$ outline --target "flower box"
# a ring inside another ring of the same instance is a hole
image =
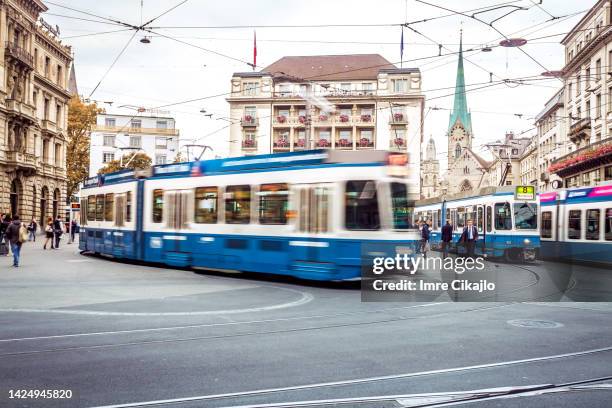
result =
[[[329,146],[329,142],[325,139],[320,139],[317,144],[318,147],[327,147]]]
[[[322,115],[324,114],[320,115],[319,116],[319,120],[322,121],[326,121],[328,120],[328,116],[326,115]]]
[[[277,121],[280,123],[285,123],[287,119],[285,116],[277,116]]]
[[[304,115],[300,115],[298,119],[301,124],[302,122],[302,124],[306,122],[306,117]]]
[[[404,117],[405,116],[401,113],[394,113],[393,117],[395,121],[402,121]]]
[[[243,141],[243,147],[248,148],[256,147],[255,146],[255,141],[251,139],[248,139]]]
[[[402,147],[404,144],[404,140],[401,138],[395,138],[394,140],[394,144],[399,147]]]
[[[351,141],[347,139],[341,138],[340,140],[339,138],[338,144],[342,147],[346,147],[350,146],[351,142]]]
[[[305,140],[303,139],[298,139],[297,144],[298,147],[304,147],[305,145]]]
[[[359,142],[359,145],[362,147],[366,147],[370,146],[371,142],[368,138],[361,138]]]
[[[244,121],[247,122],[251,122],[253,121],[253,117],[250,115],[245,115],[244,117]]]
[[[340,114],[339,120],[340,118],[340,122],[348,122],[349,120],[349,116],[344,114],[342,114],[341,116]]]
[[[577,155],[566,159],[560,162],[552,164],[548,169],[549,173],[554,173],[558,171],[575,165],[588,160],[606,155],[612,153],[612,144],[605,144],[607,145],[600,146],[592,150],[580,153]]]
[[[372,118],[373,117],[369,114],[365,114],[361,115],[361,120],[364,122],[371,122]]]

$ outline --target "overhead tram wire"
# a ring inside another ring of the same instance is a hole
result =
[[[52,1],[47,1],[46,3],[62,8],[70,10],[79,13],[105,20],[134,29],[139,27],[114,18],[102,16],[86,11],[59,4]]]
[[[423,0],[416,0],[417,2],[428,5],[432,7],[439,8],[443,10],[449,11],[475,20],[490,27],[506,39],[510,39],[506,35],[494,26],[493,23],[487,23],[471,14],[471,16],[462,12],[455,11],[451,9],[442,6],[427,2]],[[521,47],[517,47],[521,52],[538,65],[546,71],[550,70],[542,64],[536,59],[528,53]]]
[[[124,24],[113,23],[115,22],[96,20],[87,18],[72,16],[53,13],[47,12],[45,15],[57,17],[62,18],[72,19],[82,21],[92,22],[97,23],[109,25],[120,26],[126,27],[125,26]]]
[[[133,31],[132,29],[128,28],[123,28],[125,29],[114,30],[110,31],[98,32],[84,34],[62,37],[63,40],[87,37],[103,35],[108,34],[124,32]]]
[[[551,17],[551,21],[560,18],[553,15],[544,8],[541,4],[542,4],[542,0],[539,0],[539,3],[537,3],[533,0],[529,0],[532,4]]]

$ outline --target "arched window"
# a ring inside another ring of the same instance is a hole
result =
[[[32,219],[34,219],[36,215],[37,199],[37,192],[36,187],[34,184],[32,187],[32,210]]]
[[[20,201],[20,197],[22,192],[20,180],[14,179],[11,184],[10,197],[10,203],[11,215],[19,215],[20,207],[19,205]]]
[[[461,149],[462,151],[460,144],[457,144],[455,148],[455,158],[459,158],[461,155]]]
[[[44,185],[41,190],[40,207],[40,224],[44,229],[44,225],[45,227],[47,223],[47,219],[48,193],[48,188]]]

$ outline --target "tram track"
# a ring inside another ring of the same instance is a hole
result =
[[[169,339],[150,340],[118,343],[111,343],[68,347],[34,350],[20,351],[4,353],[0,353],[0,358],[6,357],[31,355],[77,351],[114,348],[119,347],[132,347],[137,346],[187,342],[238,338],[243,337],[293,333],[330,329],[337,329],[397,322],[414,320],[427,319],[463,313],[476,312],[510,306],[518,303],[505,303],[500,305],[491,305],[458,311],[451,311],[419,316],[405,316],[361,322],[357,322],[341,324],[334,324],[303,327],[288,329],[269,330],[251,331],[247,332],[206,336],[199,336]]]
[[[240,401],[251,398],[278,398],[286,394],[304,392],[320,392],[324,389],[336,389],[335,393],[340,393],[339,388],[401,380],[412,380],[435,376],[464,374],[470,372],[509,368],[509,367],[574,359],[607,353],[612,353],[612,346],[600,348],[546,356],[473,365],[362,378],[262,389],[156,400],[96,406],[91,408],[130,408],[160,406],[185,406],[191,404],[198,406],[202,404],[214,404],[219,407],[236,407],[245,408],[274,407],[280,408],[289,407],[308,407],[328,406],[336,404],[344,406],[361,402],[367,402],[415,398],[420,397],[464,394],[469,397],[475,395],[483,399],[503,396],[572,386],[612,380],[612,375],[563,382],[558,384],[542,383],[538,385],[516,386],[514,391],[505,386],[503,392],[499,389],[495,393],[490,389],[486,390],[446,392],[437,392],[425,394],[408,394],[385,396],[335,398],[331,400],[290,400],[289,396],[284,397],[286,402],[268,403],[264,404],[256,403],[246,405]],[[408,405],[412,407],[433,407],[453,403],[453,401],[431,401],[420,404]],[[467,398],[464,402],[475,401],[473,397]],[[229,403],[233,400],[239,403]],[[351,393],[349,389],[344,393]]]

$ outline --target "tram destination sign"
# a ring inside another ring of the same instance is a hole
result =
[[[536,199],[535,186],[517,186],[515,189],[515,200],[529,201],[534,200]]]

